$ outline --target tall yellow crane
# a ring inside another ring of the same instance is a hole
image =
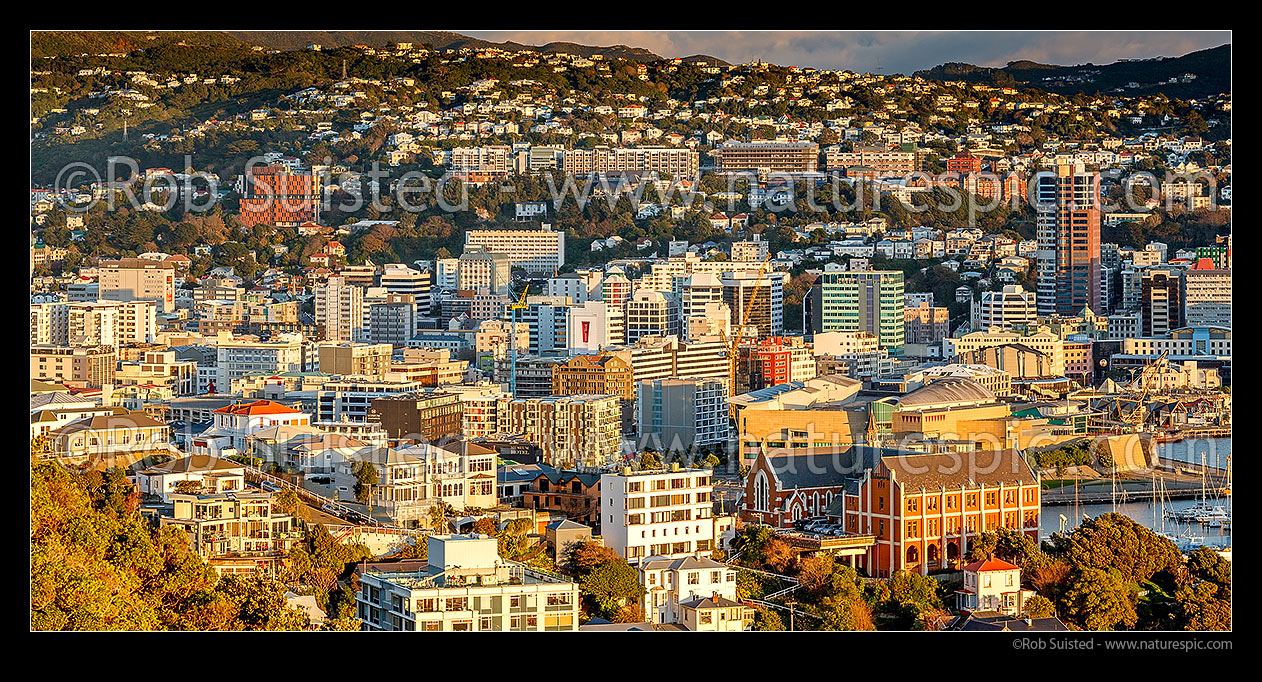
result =
[[[757,284],[765,276],[771,256],[770,254],[761,262],[754,289],[747,304],[742,300],[742,312],[739,326],[733,332],[730,338],[726,339],[728,356],[728,364],[729,396],[734,396],[736,392],[736,377],[737,349],[742,338],[751,313],[757,301],[761,289]],[[737,299],[740,300],[740,293],[738,293]]]

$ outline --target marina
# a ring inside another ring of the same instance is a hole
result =
[[[1110,512],[1121,513],[1169,538],[1186,551],[1202,545],[1218,549],[1231,548],[1231,496],[1222,494],[1221,472],[1230,466],[1231,438],[1193,439],[1157,444],[1156,449],[1159,464],[1190,472],[1201,469],[1203,459],[1207,480],[1219,482],[1196,487],[1185,485],[1176,493],[1167,488],[1164,478],[1154,478],[1139,490],[1132,487],[1140,482],[1133,478],[1124,486],[1102,490],[1096,485],[1091,492],[1074,494],[1072,488],[1060,491],[1052,503],[1044,502],[1040,534],[1048,539],[1053,533],[1075,529],[1087,518]]]

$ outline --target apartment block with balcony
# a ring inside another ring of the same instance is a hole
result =
[[[368,563],[361,569],[357,607],[363,631],[577,631],[580,590],[578,584],[564,577],[528,568],[523,564],[504,560],[498,556],[496,539],[487,535],[428,535],[428,560],[401,565]]]
[[[676,463],[670,470],[640,471],[625,469],[620,473],[602,475],[601,496],[602,533],[605,545],[636,565],[648,557],[679,558],[692,555],[708,557],[715,547],[711,469],[680,468]]]
[[[159,510],[158,523],[160,527],[177,527],[186,532],[193,550],[205,559],[221,573],[251,572],[258,570],[274,572],[282,566],[290,548],[303,537],[294,517],[276,512],[274,492],[235,491],[209,494],[169,493],[170,506]]]

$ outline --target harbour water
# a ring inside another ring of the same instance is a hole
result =
[[[1146,527],[1177,537],[1203,537],[1201,544],[1216,548],[1231,546],[1231,528],[1215,528],[1194,521],[1185,523],[1168,518],[1163,520],[1159,503],[1147,501],[1136,502],[1119,499],[1118,504],[1044,505],[1041,517],[1041,536],[1046,539],[1061,529],[1061,515],[1065,516],[1065,530],[1069,531],[1078,526],[1085,517],[1094,517],[1114,511],[1128,516]],[[1214,439],[1192,439],[1180,442],[1157,444],[1156,450],[1162,464],[1175,461],[1199,465],[1203,453],[1206,466],[1226,469],[1231,451],[1231,438]],[[1189,508],[1200,503],[1199,498],[1166,501],[1165,508],[1169,511]],[[1221,506],[1231,515],[1231,497],[1210,497],[1205,501],[1212,506]]]
[[[1232,438],[1213,438],[1211,439],[1188,439],[1180,442],[1156,444],[1155,450],[1161,463],[1180,462],[1197,465],[1201,464],[1203,455],[1206,466],[1226,470],[1232,447]]]

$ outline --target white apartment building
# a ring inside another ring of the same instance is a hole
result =
[[[734,242],[731,247],[731,261],[761,263],[769,256],[769,243],[762,240],[761,234],[755,234],[751,240]]]
[[[326,284],[315,288],[315,316],[317,325],[323,326],[323,340],[339,343],[366,341],[366,333],[364,299],[364,288],[350,284],[341,276],[331,276]]]
[[[116,347],[128,344],[152,343],[156,335],[156,318],[157,304],[153,301],[138,300],[134,301],[108,301],[43,303],[31,306],[31,345],[43,344],[66,345],[106,345]]]
[[[426,563],[411,570],[398,570],[399,566],[366,564],[361,574],[357,608],[363,631],[577,631],[580,589],[578,584],[555,575],[530,569],[523,564],[503,560],[499,555],[496,538],[468,533],[464,535],[430,535],[426,537],[428,556]]]
[[[436,291],[446,289],[457,289],[458,281],[459,258],[439,258],[435,262],[433,289]]]
[[[305,342],[301,334],[281,334],[268,341],[225,341],[218,344],[215,371],[215,391],[227,393],[231,390],[232,382],[249,374],[258,373],[276,374],[305,371],[308,365]]]
[[[601,481],[602,532],[605,544],[634,565],[651,556],[671,559],[694,555],[708,557],[715,546],[712,493],[712,469],[682,469],[676,464],[668,471],[649,471],[635,472],[625,468],[622,473],[603,475]]]
[[[553,274],[564,265],[565,233],[561,230],[553,230],[551,224],[544,224],[541,229],[496,229],[468,230],[465,234],[465,247],[477,246],[488,252],[508,255],[514,267],[520,267],[533,274]]]

